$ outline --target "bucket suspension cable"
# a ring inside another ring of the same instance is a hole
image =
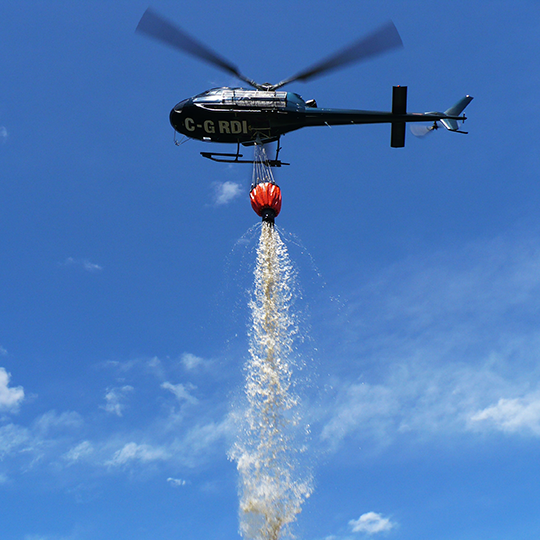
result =
[[[254,147],[254,151],[252,184],[252,188],[258,184],[267,182],[275,184],[275,181],[266,150],[265,144],[260,143],[256,143]]]
[[[275,218],[279,213],[281,209],[281,191],[275,182],[270,161],[269,162],[264,144],[257,142],[254,148],[254,160],[252,182],[250,194],[250,198],[252,207],[257,214],[262,217],[262,220],[273,224]]]

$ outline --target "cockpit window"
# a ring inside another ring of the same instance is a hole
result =
[[[215,95],[219,93],[224,89],[221,88],[214,88],[197,95],[196,97],[200,97],[209,96]]]
[[[242,90],[241,88],[237,87],[217,87],[198,94],[198,95],[194,97],[196,98],[219,95],[223,93],[225,91],[229,91]]]

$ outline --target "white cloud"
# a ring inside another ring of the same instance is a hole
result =
[[[351,280],[350,300],[336,317],[335,327],[340,329],[340,339],[347,345],[335,352],[333,362],[336,370],[342,369],[348,375],[329,379],[326,404],[312,414],[311,423],[321,425],[321,438],[335,450],[347,438],[384,445],[406,434],[423,438],[439,434],[473,433],[480,430],[540,434],[540,392],[530,390],[540,387],[540,367],[538,363],[540,344],[537,316],[540,294],[540,244],[537,239],[525,240],[508,237],[450,252],[433,254],[413,262],[409,260],[378,274],[376,278],[358,290]]]
[[[79,428],[84,423],[80,414],[73,411],[68,411],[58,414],[54,409],[45,413],[36,419],[33,425],[33,429],[34,433],[39,435],[44,436],[54,431],[65,430],[71,430]]]
[[[179,487],[187,485],[188,482],[186,480],[182,479],[178,479],[170,477],[166,479],[171,485],[175,487]]]
[[[371,535],[383,532],[388,532],[396,526],[389,518],[385,518],[381,514],[374,512],[369,512],[360,516],[359,519],[348,521],[353,533],[364,533]]]
[[[49,534],[41,535],[43,534],[28,534],[24,536],[24,540],[80,540],[81,538],[85,538],[88,536],[85,534],[81,535],[76,529],[76,531],[66,536],[65,535]]]
[[[191,468],[207,462],[218,453],[225,455],[229,440],[222,393],[213,400],[211,392],[205,392],[205,400],[197,400],[195,387],[187,382],[177,385],[171,377],[183,369],[178,358],[160,361],[156,358],[143,358],[128,362],[110,363],[118,372],[114,374],[115,380],[122,380],[103,391],[100,408],[115,417],[128,416],[122,422],[120,433],[116,422],[111,425],[104,413],[98,414],[81,404],[81,412],[51,410],[22,425],[0,423],[0,471],[15,481],[19,475],[32,469],[54,470],[55,474],[73,476],[73,465],[84,464],[80,474],[90,474],[92,468],[99,474],[107,474],[112,469],[139,473],[149,469],[162,471],[170,466]],[[11,406],[16,402],[7,374],[3,369],[4,389],[9,392]],[[144,393],[145,399],[133,400],[134,387]],[[199,360],[187,357],[188,365],[199,365]],[[168,393],[167,402],[162,399]]]
[[[165,368],[162,361],[156,356],[153,356],[150,360],[146,361],[146,367],[149,372],[153,374],[157,378],[162,380],[165,376]]]
[[[235,434],[234,427],[230,418],[227,418],[219,423],[213,422],[194,426],[183,439],[176,442],[175,446],[179,455],[188,466],[193,466],[203,456],[216,445],[218,441]]]
[[[183,365],[186,370],[190,371],[194,370],[200,366],[204,363],[203,359],[191,353],[183,353],[181,357],[181,361]]]
[[[24,463],[23,470],[27,471],[34,466],[54,461],[65,452],[65,445],[70,443],[74,434],[83,424],[83,418],[76,412],[69,412],[58,413],[53,410],[37,417],[29,427],[13,424],[7,424],[0,427],[0,461],[4,461],[7,467],[14,458],[18,461]],[[13,471],[8,469],[10,473],[10,477],[15,475]]]
[[[121,418],[126,407],[125,402],[127,399],[127,395],[135,389],[131,385],[126,385],[122,387],[116,387],[107,389],[105,396],[106,405],[101,408],[112,414],[115,414]]]
[[[476,426],[480,428],[490,427],[494,427],[498,430],[508,433],[532,433],[533,435],[540,436],[540,393],[536,392],[521,398],[508,399],[502,398],[495,404],[485,408],[472,415],[471,422],[481,424]]]
[[[14,424],[8,424],[0,427],[0,459],[24,448],[30,443],[32,437],[28,429]]]
[[[241,195],[243,190],[241,185],[237,183],[229,181],[226,181],[222,183],[217,183],[214,185],[215,193],[215,205],[218,206],[225,205],[229,203],[240,195]]]
[[[0,126],[0,144],[4,144],[7,142],[8,138],[8,132],[5,126]]]
[[[15,410],[20,404],[24,398],[24,390],[22,386],[14,387],[9,387],[9,384],[11,376],[4,368],[0,368],[0,409]]]
[[[428,351],[419,352],[418,357],[404,358],[389,367],[389,372],[379,377],[380,381],[376,385],[366,382],[333,380],[333,389],[322,411],[313,411],[312,423],[323,420],[321,439],[332,449],[337,449],[347,437],[365,442],[369,441],[377,446],[383,446],[406,434],[423,438],[443,433],[450,434],[469,431],[475,427],[471,422],[471,417],[501,394],[513,391],[521,385],[508,380],[500,374],[491,357],[481,365],[468,365],[459,361],[442,366],[423,357]]]
[[[198,402],[197,398],[190,394],[190,390],[196,389],[196,387],[190,384],[184,385],[180,383],[175,385],[169,382],[165,382],[160,386],[164,389],[168,390],[174,394],[179,401],[185,401],[191,404],[195,404]]]
[[[364,435],[375,436],[379,439],[383,438],[385,433],[395,422],[394,417],[398,415],[401,408],[400,398],[391,388],[383,385],[370,386],[367,382],[340,386],[340,391],[333,409],[333,416],[324,427],[321,434],[322,439],[328,441],[333,448],[349,433],[357,431],[362,431]]]
[[[177,429],[173,429],[165,422],[158,422],[144,430],[143,435],[148,442],[139,443],[129,439],[130,435],[124,436],[120,439],[115,435],[108,434],[101,440],[92,441],[86,440],[67,448],[60,456],[65,465],[71,465],[75,463],[85,462],[96,467],[118,468],[164,464],[192,468],[197,466],[204,462],[217,451],[225,453],[225,449],[221,443],[229,433],[230,423],[226,420],[220,423],[209,423],[186,428],[186,433],[180,437]],[[177,488],[190,482],[172,477],[167,481]],[[6,433],[6,444],[11,444],[10,433]],[[0,430],[0,460],[2,456],[1,443],[2,439]],[[134,437],[142,435],[140,429]],[[23,438],[18,446],[22,444]]]
[[[146,444],[138,444],[134,442],[126,443],[123,448],[115,452],[113,458],[106,463],[107,465],[120,466],[136,461],[144,463],[154,461],[165,460],[170,458],[170,454],[162,448],[156,448]]]
[[[76,462],[88,457],[94,453],[94,448],[92,444],[88,441],[84,441],[72,448],[63,456],[66,461],[72,462]]]
[[[93,263],[87,259],[76,259],[72,257],[68,257],[60,266],[72,266],[79,267],[89,272],[95,272],[102,271],[103,267],[99,264]]]
[[[87,260],[82,260],[82,265],[84,269],[91,272],[104,270],[103,269],[103,267],[97,264],[91,262]]]
[[[0,346],[0,356],[6,356],[8,353],[6,349],[4,347]]]

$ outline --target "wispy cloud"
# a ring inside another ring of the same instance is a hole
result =
[[[81,532],[77,526],[75,531],[67,535],[49,534],[29,534],[25,535],[23,540],[81,540],[87,538],[88,536],[87,532]]]
[[[101,368],[107,367],[112,373],[105,373],[115,381],[101,395],[97,394],[95,398],[104,410],[121,420],[112,422],[103,414],[96,414],[94,402],[81,402],[79,412],[67,411],[49,411],[21,425],[14,423],[0,425],[0,452],[1,470],[9,482],[16,482],[21,474],[28,475],[46,471],[46,478],[57,477],[68,485],[83,482],[84,475],[136,474],[164,474],[172,487],[180,488],[185,485],[182,474],[195,467],[203,467],[217,455],[224,456],[231,442],[234,430],[227,414],[225,391],[213,385],[195,398],[195,387],[186,381],[179,384],[172,378],[187,372],[179,359],[166,357],[159,361],[155,356],[140,359],[100,364]],[[188,365],[201,365],[198,361],[188,357]],[[25,418],[30,414],[35,403],[29,403]],[[171,406],[171,402],[180,402],[181,406]],[[126,405],[133,414],[126,415]],[[211,395],[217,390],[220,395]],[[203,385],[206,378],[200,378]]]
[[[63,452],[65,443],[80,430],[84,423],[83,418],[75,411],[66,411],[61,413],[51,410],[39,416],[28,426],[23,426],[12,423],[0,426],[0,459],[7,463],[9,459],[17,456],[25,458],[28,462],[26,466],[26,471],[36,464],[46,460],[50,455],[59,456],[58,452]]]
[[[180,359],[185,369],[189,371],[192,371],[205,364],[205,362],[202,358],[190,353],[184,352]]]
[[[90,441],[85,440],[74,447],[70,449],[65,453],[63,457],[66,461],[71,462],[77,462],[86,459],[94,453],[94,447]]]
[[[122,417],[126,406],[127,395],[134,391],[133,387],[129,385],[125,385],[121,387],[108,388],[104,397],[106,404],[101,408],[112,414]]]
[[[242,194],[243,190],[241,185],[237,183],[230,181],[226,181],[221,183],[214,183],[214,204],[217,206],[225,205],[228,204]]]
[[[537,321],[537,307],[540,303],[540,244],[536,239],[509,236],[481,244],[469,245],[460,250],[436,253],[420,259],[397,264],[351,295],[351,299],[335,323],[347,345],[338,355],[347,365],[347,377],[334,377],[328,381],[327,399],[314,422],[322,421],[320,438],[332,448],[337,448],[348,438],[386,444],[405,434],[425,438],[437,433],[453,434],[480,431],[503,431],[510,434],[540,434],[540,367],[537,362],[540,337]]]
[[[195,395],[195,386],[188,382],[168,382],[186,371],[177,358],[163,358],[149,357],[121,362],[107,362],[99,365],[113,370],[112,379],[123,382],[110,385],[97,400],[102,399],[101,408],[120,420],[111,423],[104,414],[95,414],[95,405],[92,401],[85,406],[81,403],[79,412],[50,410],[23,424],[9,423],[0,424],[0,458],[3,473],[14,482],[23,471],[27,474],[34,470],[46,470],[51,474],[62,475],[67,482],[75,481],[73,471],[77,470],[77,479],[82,474],[109,474],[113,470],[119,473],[144,474],[149,470],[169,471],[167,477],[180,478],[170,473],[204,465],[218,453],[224,456],[234,434],[234,429],[228,416],[225,392],[213,385],[203,393],[204,398]],[[8,381],[4,386],[9,392],[14,391]],[[133,414],[126,415],[128,405]],[[34,403],[29,403],[29,414]],[[166,392],[171,397],[165,399]]]
[[[11,423],[0,427],[0,459],[3,459],[11,454],[15,452],[19,452],[22,448],[26,448],[32,439],[32,435],[29,429]]]
[[[389,519],[376,512],[369,512],[360,516],[358,519],[349,521],[349,525],[353,533],[364,533],[370,535],[375,535],[373,534],[388,532],[397,526],[396,524]]]
[[[208,422],[186,428],[185,433],[179,436],[178,431],[162,420],[155,421],[146,429],[133,430],[132,434],[108,433],[99,440],[84,440],[68,447],[60,456],[60,461],[69,466],[78,463],[85,463],[99,470],[140,468],[148,465],[153,467],[162,464],[168,468],[177,467],[190,469],[205,463],[218,450],[225,454],[224,442],[231,437],[231,427],[228,418],[218,422]],[[13,452],[16,438],[8,435],[19,435],[19,446],[24,445],[26,431],[19,432],[15,426],[12,433],[6,433],[5,444],[12,446],[5,449],[9,452]],[[168,480],[174,486],[185,485],[188,481],[172,478]],[[0,459],[2,456],[2,434],[0,429]],[[136,439],[144,438],[145,442]]]
[[[8,132],[6,127],[4,126],[0,126],[0,144],[4,144],[7,142],[8,138]]]
[[[328,397],[332,400],[325,406],[330,413],[321,430],[321,439],[332,449],[336,449],[347,439],[368,441],[383,446],[404,435],[421,437],[477,431],[481,429],[487,430],[492,427],[492,423],[480,424],[479,420],[486,420],[495,413],[491,410],[483,411],[482,404],[492,402],[500,395],[519,390],[523,386],[518,382],[509,380],[499,372],[499,366],[492,365],[488,358],[482,365],[469,365],[459,361],[452,365],[440,366],[429,362],[420,354],[417,359],[402,359],[400,365],[393,365],[380,383],[374,384],[361,381],[334,381],[334,392]],[[530,413],[528,418],[531,422],[533,418]],[[498,417],[499,425],[503,417]]]
[[[206,456],[214,452],[218,448],[224,449],[220,443],[231,440],[235,429],[230,418],[227,417],[220,421],[211,421],[193,426],[182,439],[177,439],[170,447],[173,452],[177,461],[187,467],[192,468],[204,462]]]
[[[37,418],[33,424],[33,431],[42,435],[46,435],[52,432],[77,429],[83,425],[84,421],[80,414],[74,411],[66,411],[59,413],[54,410],[50,410]]]
[[[174,385],[170,382],[166,382],[161,385],[162,388],[172,392],[179,401],[184,401],[191,404],[195,404],[199,401],[193,395],[189,392],[197,388],[193,385],[189,383],[185,385],[181,383]]]
[[[14,387],[9,386],[11,374],[6,371],[5,368],[0,368],[0,410],[16,410],[24,399],[24,390],[22,386]],[[2,351],[6,351],[3,348]]]
[[[100,265],[92,262],[87,259],[77,259],[72,257],[68,257],[59,265],[64,266],[69,266],[78,267],[88,272],[98,272],[103,270],[103,267]]]
[[[111,460],[106,463],[107,465],[116,466],[121,466],[131,462],[141,462],[162,461],[167,459],[171,456],[167,451],[162,448],[156,447],[146,444],[138,444],[134,442],[130,442],[116,452]]]
[[[167,477],[167,482],[171,484],[172,486],[176,487],[180,487],[184,486],[188,484],[188,482],[187,480],[169,477],[168,479]]]

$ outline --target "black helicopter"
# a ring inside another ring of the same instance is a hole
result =
[[[299,94],[278,90],[293,81],[306,81],[336,68],[373,57],[391,49],[403,46],[399,33],[391,21],[372,33],[324,60],[276,84],[260,84],[244,76],[238,68],[149,8],[143,15],[136,30],[205,61],[233,75],[255,89],[224,87],[212,89],[178,103],[170,112],[170,122],[175,130],[188,138],[211,142],[238,144],[236,153],[201,152],[202,157],[222,162],[253,163],[253,160],[241,160],[240,144],[247,146],[278,141],[275,159],[267,161],[269,166],[278,167],[285,164],[278,159],[280,150],[279,141],[283,134],[309,126],[391,123],[391,147],[405,147],[405,127],[407,122],[429,122],[430,126],[418,126],[417,134],[423,134],[443,126],[449,131],[467,133],[459,129],[458,121],[465,121],[466,117],[460,114],[473,98],[467,95],[444,112],[407,113],[407,86],[393,86],[392,112],[319,108],[314,100],[304,101]]]

